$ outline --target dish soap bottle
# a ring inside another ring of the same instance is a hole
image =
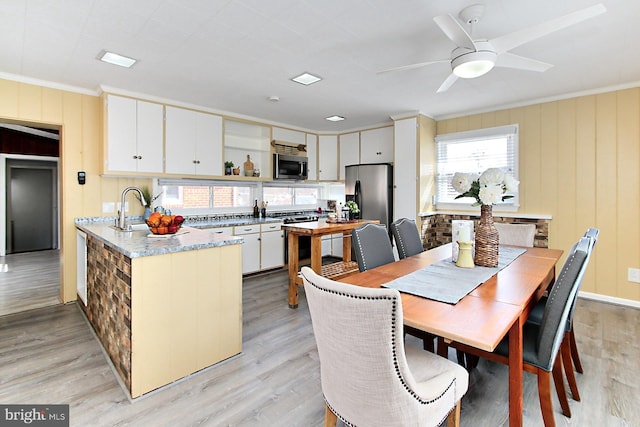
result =
[[[259,216],[259,210],[257,202],[257,198],[255,201],[255,203],[253,209],[253,216],[254,218],[258,218]]]

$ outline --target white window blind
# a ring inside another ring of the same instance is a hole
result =
[[[518,179],[518,124],[456,133],[436,135],[436,204],[439,209],[448,208],[460,209],[471,206],[474,200],[470,198],[455,199],[458,194],[451,185],[452,176],[457,172],[480,174],[487,169],[493,167],[498,168]],[[508,199],[498,205],[517,207],[518,203],[517,195],[513,199]]]

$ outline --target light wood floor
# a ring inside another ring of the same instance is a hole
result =
[[[242,354],[170,386],[130,402],[118,383],[88,325],[75,304],[59,305],[0,317],[0,403],[66,403],[71,405],[71,426],[322,426],[324,407],[320,388],[319,365],[307,307],[302,287],[299,310],[287,309],[286,272],[281,271],[245,279],[243,284],[244,324]],[[640,364],[640,310],[589,301],[580,300],[576,313],[576,331],[586,373],[577,377],[583,401],[570,403],[573,416],[569,421],[556,408],[555,415],[558,426],[639,426]],[[507,426],[507,367],[480,360],[478,368],[471,374],[469,391],[462,401],[461,426]],[[524,426],[542,426],[535,376],[525,374]],[[407,345],[421,345],[415,338],[407,337]]]
[[[0,316],[53,305],[60,304],[60,250],[55,250],[41,251],[7,255],[0,258]]]

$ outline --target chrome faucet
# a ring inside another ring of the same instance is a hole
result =
[[[141,205],[144,206],[146,205],[146,201],[140,188],[132,186],[126,188],[122,191],[120,209],[118,212],[118,222],[117,227],[122,230],[126,230],[125,217],[125,197],[127,192],[131,190],[137,191],[140,199]]]

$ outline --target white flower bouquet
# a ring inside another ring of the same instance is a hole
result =
[[[511,194],[504,193],[517,193],[519,182],[510,175],[505,173],[500,168],[489,168],[479,176],[477,174],[456,172],[451,183],[454,189],[460,193],[456,198],[473,197],[475,201],[472,206],[486,205],[490,205],[515,197]]]

